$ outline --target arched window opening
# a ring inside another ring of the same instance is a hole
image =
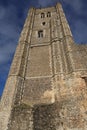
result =
[[[39,30],[38,33],[38,38],[42,38],[43,36],[43,30]]]
[[[51,13],[49,11],[47,14],[47,17],[51,17]]]
[[[41,18],[44,18],[45,16],[45,14],[43,13],[41,13]]]

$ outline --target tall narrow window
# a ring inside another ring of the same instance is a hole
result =
[[[51,17],[51,13],[49,11],[47,14],[47,17]]]
[[[45,14],[43,13],[41,13],[41,18],[44,18],[45,16]]]
[[[43,30],[39,30],[38,33],[38,38],[42,38],[43,36]]]

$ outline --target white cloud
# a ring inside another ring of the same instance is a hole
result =
[[[19,35],[19,28],[15,25],[17,25],[18,18],[17,17],[16,7],[12,5],[11,5],[7,7],[0,6],[0,13],[1,11],[0,16],[0,26],[1,24],[0,29],[0,63],[1,65],[3,64],[7,64],[5,63],[9,62],[10,59],[15,50],[17,44],[17,40]],[[13,15],[14,13],[14,17]]]
[[[52,5],[56,2],[58,2],[58,0],[38,0],[39,7],[40,6],[44,7]]]
[[[15,50],[16,46],[16,44],[13,44],[16,42],[12,40],[9,40],[8,43],[4,43],[4,45],[0,46],[0,64],[4,64],[8,62],[10,59]]]
[[[55,4],[55,3],[60,2],[64,4],[65,3],[69,6],[71,6],[73,8],[74,11],[77,11],[79,13],[79,11],[81,12],[83,6],[83,3],[82,0],[38,0],[38,4],[41,5],[43,8],[44,6],[49,6],[49,5],[52,5]],[[65,2],[63,3],[63,2]]]
[[[84,43],[87,43],[86,40],[87,42],[87,28],[86,24],[82,21],[76,20],[78,21],[75,21],[73,30],[74,36],[76,41]]]
[[[64,2],[73,8],[73,10],[79,13],[80,13],[81,12],[83,7],[83,3],[82,0],[63,0]],[[80,12],[79,12],[79,11],[80,11]]]
[[[43,0],[38,0],[39,5],[44,6],[48,5],[50,1],[48,0],[49,1]]]
[[[0,7],[0,20],[4,18],[2,17],[4,17],[6,12],[5,13],[5,9],[1,6]]]

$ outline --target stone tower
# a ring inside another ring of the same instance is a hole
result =
[[[0,110],[0,130],[87,130],[87,45],[76,45],[74,41],[68,24],[62,8],[59,3],[54,7],[39,9],[32,8],[30,9],[22,31],[16,51],[14,57],[8,77],[4,91],[1,101]]]

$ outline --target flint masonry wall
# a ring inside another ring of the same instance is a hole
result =
[[[4,92],[1,100],[0,117],[0,130],[87,130],[87,105],[86,101],[87,97],[87,55],[86,57],[87,51],[87,45],[76,45],[75,43],[67,21],[60,3],[59,3],[54,7],[47,8],[41,9],[36,9],[32,8],[29,12],[23,28],[23,30],[20,36],[19,41],[14,57],[9,74]],[[42,31],[42,36],[38,37],[38,31]],[[51,16],[47,17],[47,12],[50,12]],[[40,18],[42,13],[44,13],[44,18]]]

